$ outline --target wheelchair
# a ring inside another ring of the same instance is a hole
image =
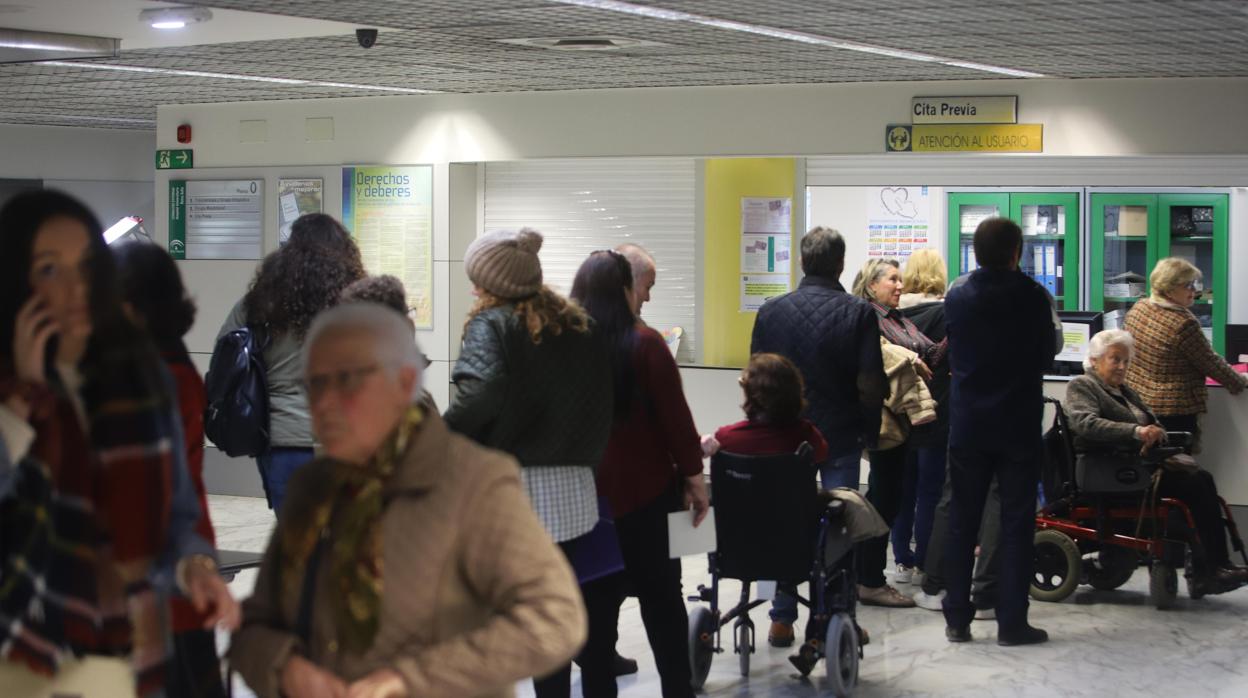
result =
[[[769,600],[750,598],[751,582],[773,581],[795,594],[795,586],[809,581],[812,598],[795,597],[811,610],[805,641],[791,661],[805,677],[823,659],[834,695],[849,696],[855,687],[862,653],[856,622],[856,576],[844,502],[829,499],[815,487],[815,470],[809,445],[804,443],[797,453],[772,456],[747,456],[720,452],[711,459],[711,487],[718,549],[709,556],[711,586],[701,585],[689,601],[710,604],[692,607],[688,619],[688,647],[695,691],[704,687],[713,656],[723,651],[720,632],[730,624],[741,676],[748,677],[750,658],[755,649],[755,629],[748,612]],[[724,578],[742,581],[742,592],[736,605],[724,611],[719,605],[719,583]]]
[[[1155,474],[1165,460],[1184,451],[1192,436],[1185,432],[1170,432],[1164,446],[1155,447],[1142,457],[1138,452],[1076,454],[1066,416],[1059,400],[1045,397],[1055,407],[1054,424],[1045,435],[1042,486],[1045,503],[1036,516],[1034,568],[1030,594],[1037,601],[1060,602],[1072,594],[1081,583],[1109,592],[1125,584],[1140,565],[1149,569],[1149,600],[1158,610],[1173,607],[1178,593],[1177,572],[1184,569],[1190,596],[1195,600],[1204,595],[1192,582],[1191,551],[1201,544],[1190,509],[1179,499],[1154,497]],[[1224,499],[1221,504],[1233,549],[1248,561],[1242,540]]]

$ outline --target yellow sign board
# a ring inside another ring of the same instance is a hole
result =
[[[886,129],[886,152],[993,152],[997,153],[1020,152],[1043,152],[1042,124],[942,125],[889,125]]]
[[[1017,96],[997,96],[944,97],[912,97],[912,124],[961,123],[987,123],[1012,124],[1017,122]]]

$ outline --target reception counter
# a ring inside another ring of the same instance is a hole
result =
[[[1234,507],[1245,507],[1244,514],[1248,516],[1248,393],[1233,397],[1222,387],[1210,387],[1209,412],[1203,422],[1203,450],[1199,458],[1201,465],[1213,474],[1223,497]],[[744,419],[740,405],[743,398],[737,379],[740,373],[739,369],[714,368],[697,366],[681,366],[681,373],[686,396],[692,410],[697,427],[703,433],[709,433],[721,426]],[[1051,376],[1045,379],[1044,394],[1061,400],[1070,377]],[[1052,422],[1052,409],[1047,409],[1041,429],[1047,429]],[[864,460],[862,482],[866,482],[868,467]]]

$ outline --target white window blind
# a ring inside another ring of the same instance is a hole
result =
[[[545,239],[541,253],[545,282],[566,295],[579,266],[592,251],[613,248],[623,242],[634,242],[646,248],[657,260],[657,282],[642,312],[644,322],[661,331],[679,326],[685,331],[677,361],[690,364],[696,361],[698,339],[695,191],[695,162],[691,159],[631,158],[523,161],[487,164],[485,169],[484,230],[532,227],[543,233]]]

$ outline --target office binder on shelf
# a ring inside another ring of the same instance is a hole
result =
[[[1056,243],[1048,243],[1044,245],[1045,250],[1044,255],[1044,285],[1049,292],[1056,297],[1057,294],[1057,277],[1056,272],[1057,254]]]

